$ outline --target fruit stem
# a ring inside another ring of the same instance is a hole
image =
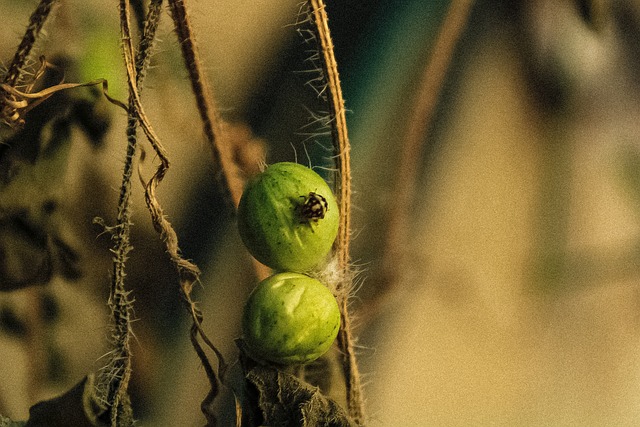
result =
[[[341,313],[341,327],[338,337],[338,344],[343,356],[343,366],[346,384],[348,414],[357,424],[362,425],[365,419],[364,408],[360,377],[354,346],[354,339],[351,329],[351,322],[348,306],[348,300],[351,290],[351,279],[349,250],[350,234],[351,173],[350,164],[350,145],[348,136],[344,103],[334,51],[333,43],[330,34],[324,0],[309,0],[310,4],[317,38],[322,59],[322,67],[327,86],[332,139],[335,154],[334,158],[338,172],[338,178],[335,183],[340,213],[340,224],[335,249],[342,278],[340,285],[337,290],[338,301]]]
[[[189,74],[189,78],[196,101],[206,139],[211,151],[215,168],[218,173],[218,178],[222,188],[230,198],[234,207],[237,208],[243,191],[244,181],[240,176],[238,166],[233,160],[233,156],[231,152],[231,145],[223,139],[222,123],[207,81],[204,75],[189,17],[187,13],[184,0],[170,0],[169,5],[185,64]]]

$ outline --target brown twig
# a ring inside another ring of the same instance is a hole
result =
[[[350,240],[351,196],[350,146],[348,137],[344,102],[339,77],[333,44],[328,25],[328,20],[323,0],[310,0],[310,4],[317,38],[322,56],[322,70],[326,80],[329,106],[329,112],[331,119],[331,131],[338,177],[335,182],[341,217],[335,248],[342,277],[342,282],[337,290],[342,322],[338,338],[338,342],[343,355],[343,366],[345,377],[347,393],[347,402],[349,414],[356,423],[363,424],[365,420],[364,408],[360,376],[355,353],[350,314],[348,308],[348,298],[351,291],[351,280],[349,246]]]
[[[154,227],[162,237],[168,253],[178,272],[180,281],[180,289],[193,321],[193,325],[191,329],[191,340],[210,381],[212,390],[207,398],[214,398],[218,391],[218,379],[198,338],[202,339],[215,353],[218,359],[218,373],[222,377],[227,366],[221,354],[208,338],[201,327],[202,315],[191,298],[192,287],[199,279],[200,271],[194,264],[184,259],[180,253],[177,235],[171,224],[166,218],[156,195],[156,189],[166,174],[170,165],[166,150],[156,135],[147,118],[140,100],[140,94],[136,67],[141,61],[134,62],[134,50],[131,38],[129,0],[120,0],[120,14],[121,32],[129,93],[129,112],[136,117],[137,122],[142,128],[160,162],[154,174],[145,186],[145,200],[149,209]],[[205,413],[210,424],[215,424],[213,414]],[[130,136],[136,132],[128,131],[129,142],[133,141]],[[124,387],[126,397],[126,383],[119,385]]]
[[[336,155],[335,160],[339,176],[337,184],[337,194],[340,205],[341,218],[336,247],[341,268],[347,269],[349,265],[350,219],[351,186],[350,147],[347,129],[344,103],[334,51],[333,43],[330,35],[324,0],[311,0],[312,11],[323,58],[322,63],[323,71],[327,82],[329,98],[329,112],[331,119],[331,127],[332,139]]]
[[[464,29],[474,2],[473,0],[452,0],[435,42],[433,51],[420,80],[416,97],[412,104],[407,130],[403,141],[395,186],[387,237],[383,269],[387,285],[385,295],[397,283],[399,271],[403,271],[405,263],[404,249],[407,241],[410,225],[410,213],[418,172],[418,166],[423,146],[426,142],[426,135],[433,116],[445,77],[458,41]],[[376,308],[370,310],[375,312]]]
[[[9,95],[5,100],[4,108],[0,113],[0,121],[12,127],[24,125],[24,118],[27,113],[45,101],[54,94],[61,91],[82,87],[102,85],[103,89],[103,93],[110,102],[122,108],[126,111],[127,107],[119,101],[109,96],[108,91],[108,82],[104,79],[97,79],[92,81],[83,83],[62,83],[49,87],[37,92],[29,92],[32,87],[28,87],[24,92],[4,83],[0,83],[0,90]]]

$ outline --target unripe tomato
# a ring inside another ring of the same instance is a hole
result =
[[[238,226],[241,238],[249,251],[258,261],[277,270],[303,272],[318,266],[327,256],[336,238],[339,222],[339,210],[333,194],[325,180],[312,170],[297,163],[282,162],[271,165],[263,172],[248,182],[241,199],[238,210]]]
[[[307,363],[317,359],[330,348],[337,335],[340,325],[340,314],[337,301],[327,287],[317,280],[303,274],[287,272],[276,274],[262,281],[251,293],[245,305],[242,322],[243,336],[245,347],[250,356],[259,361],[266,361],[284,365]]]

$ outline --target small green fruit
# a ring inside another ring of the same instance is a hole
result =
[[[253,290],[244,308],[242,325],[245,348],[254,359],[279,364],[298,364],[311,362],[321,356],[330,348],[338,333],[340,325],[340,314],[337,302],[327,287],[317,280],[303,274],[286,272],[276,274],[264,280]]]
[[[257,260],[268,266],[280,271],[307,271],[319,265],[327,256],[336,238],[339,222],[339,210],[331,189],[319,175],[307,167],[295,163],[283,162],[271,165],[247,184],[238,207],[238,226],[241,238],[249,251]]]

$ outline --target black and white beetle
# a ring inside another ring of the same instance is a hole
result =
[[[305,200],[299,207],[299,213],[303,223],[312,221],[316,222],[319,220],[324,218],[328,208],[328,201],[321,195],[311,191],[307,196],[299,196]]]

